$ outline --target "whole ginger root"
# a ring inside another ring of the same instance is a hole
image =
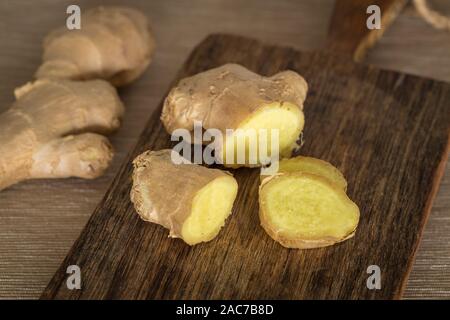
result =
[[[10,109],[0,115],[0,190],[22,180],[38,178],[61,178],[70,177],[93,178],[100,176],[111,162],[113,151],[109,141],[103,135],[111,132],[119,127],[124,108],[113,86],[125,85],[137,78],[149,65],[154,48],[154,39],[147,20],[143,14],[136,10],[124,7],[98,7],[82,13],[81,30],[68,30],[65,26],[51,32],[44,40],[43,62],[34,76],[38,79],[15,90],[16,101]]]
[[[171,90],[164,103],[161,119],[167,131],[172,134],[176,129],[186,129],[192,132],[194,128],[195,122],[201,122],[203,129],[218,129],[223,133],[224,139],[220,154],[215,156],[221,159],[225,166],[236,167],[235,159],[225,159],[226,150],[236,147],[236,135],[226,135],[226,129],[242,129],[245,135],[252,129],[257,130],[264,129],[268,130],[275,129],[279,130],[279,151],[282,158],[291,156],[292,150],[296,148],[298,139],[303,129],[304,124],[303,105],[307,91],[307,83],[300,75],[293,71],[286,71],[280,72],[270,77],[265,77],[255,73],[238,64],[226,64],[220,67],[209,70],[181,80],[176,87]],[[271,145],[266,147],[271,153]],[[248,150],[244,151],[248,154]],[[241,164],[247,166],[251,165]]]
[[[45,38],[43,60],[42,64],[37,71],[35,77],[39,79],[48,78],[79,80],[93,79],[97,78],[106,80],[117,86],[126,85],[140,76],[150,63],[155,43],[147,18],[140,12],[132,8],[109,6],[95,8],[81,13],[81,30],[69,30],[64,26],[53,31]]]
[[[28,179],[73,177],[94,178],[102,174],[109,164],[112,158],[112,148],[106,137],[100,135],[109,133],[118,128],[124,109],[115,89],[109,83],[102,80],[94,80],[83,82],[64,80],[55,81],[49,80],[39,80],[15,90],[16,101],[9,110],[0,115],[0,190],[20,181]]]

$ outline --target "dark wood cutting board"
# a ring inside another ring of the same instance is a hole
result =
[[[233,172],[239,183],[239,193],[231,216],[217,238],[208,243],[190,247],[180,240],[168,238],[168,231],[157,225],[140,220],[129,200],[132,167],[131,160],[144,150],[170,147],[169,137],[159,121],[160,109],[152,115],[134,150],[120,169],[109,190],[42,295],[43,299],[117,299],[245,299],[364,298],[387,299],[400,297],[428,214],[442,174],[449,148],[450,116],[450,85],[417,77],[355,64],[349,59],[322,53],[302,53],[289,48],[265,45],[255,40],[229,35],[212,35],[200,44],[191,55],[175,80],[229,62],[239,63],[261,74],[270,75],[284,69],[293,69],[305,77],[310,88],[305,104],[306,127],[304,132],[305,142],[300,153],[330,161],[342,170],[349,182],[348,195],[360,206],[361,218],[355,237],[332,247],[310,250],[285,249],[270,238],[258,224],[258,169],[240,169]],[[68,265],[79,265],[83,280],[81,290],[68,290],[66,286]],[[381,270],[381,290],[369,290],[366,285],[369,265],[378,265]]]

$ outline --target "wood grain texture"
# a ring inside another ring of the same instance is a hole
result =
[[[450,86],[444,83],[358,65],[338,57],[319,53],[301,53],[289,48],[264,45],[254,40],[229,35],[215,35],[207,38],[192,54],[176,79],[230,62],[236,62],[267,76],[287,68],[303,74],[311,87],[305,105],[306,123],[305,132],[306,142],[300,153],[329,160],[342,170],[349,183],[349,195],[361,208],[361,219],[356,237],[333,247],[306,251],[285,249],[269,238],[259,225],[257,200],[258,170],[242,169],[234,171],[240,188],[231,219],[214,241],[189,248],[180,239],[167,239],[167,231],[160,226],[140,221],[129,200],[131,160],[143,150],[170,147],[169,137],[159,121],[159,112],[153,114],[133,151],[119,171],[108,192],[43,294],[43,299],[112,298],[149,299],[242,298],[246,299],[271,298],[298,299],[303,298],[397,298],[401,295],[420,237],[443,171],[449,146],[450,120]],[[67,265],[80,265],[83,277],[83,290],[69,291],[65,285]],[[382,271],[382,289],[375,291],[366,289],[367,267],[373,264],[379,265]]]
[[[356,61],[362,61],[365,57],[368,49],[373,46],[388,28],[406,4],[408,0],[337,0],[335,3],[329,26],[329,33],[327,43],[328,50],[332,52],[339,52],[347,55],[351,57]],[[366,23],[368,18],[367,9],[371,5],[376,5],[380,8],[381,16],[381,29],[368,29]]]

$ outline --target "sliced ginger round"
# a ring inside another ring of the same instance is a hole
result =
[[[279,166],[278,173],[282,173],[301,172],[309,173],[321,176],[326,178],[338,186],[345,191],[347,188],[347,182],[345,178],[341,172],[335,167],[330,163],[323,160],[311,157],[299,156],[288,159],[283,159],[279,162]],[[262,175],[261,181],[269,176]]]
[[[261,224],[267,233],[276,241],[285,247],[305,249],[328,246],[348,239],[353,236],[359,221],[359,207],[349,199],[341,187],[321,176],[302,172],[278,175],[265,179],[260,187],[259,199]]]

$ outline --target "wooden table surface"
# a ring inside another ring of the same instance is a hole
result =
[[[151,19],[157,41],[157,50],[152,64],[144,76],[132,85],[119,91],[127,107],[127,112],[120,130],[110,138],[117,151],[113,164],[105,176],[93,181],[76,179],[31,181],[19,184],[0,193],[0,298],[38,298],[40,294],[85,224],[93,210],[102,197],[124,157],[130,151],[149,116],[161,100],[171,81],[192,48],[208,34],[214,32],[226,32],[250,36],[270,43],[287,45],[304,50],[320,50],[324,45],[334,0],[281,0],[265,1],[251,0],[241,1],[219,0],[197,1],[170,0],[149,2],[131,1],[22,1],[3,0],[0,4],[0,38],[2,42],[0,53],[0,111],[6,109],[13,101],[13,89],[30,80],[40,61],[42,40],[47,31],[64,23],[66,6],[76,3],[83,9],[100,4],[127,3],[143,10]],[[450,82],[450,33],[433,29],[420,18],[411,7],[407,7],[377,45],[370,52],[366,61],[379,67],[420,75]],[[403,298],[450,298],[450,168],[448,165],[419,249],[413,269]],[[450,15],[450,2],[434,0],[438,8]]]

